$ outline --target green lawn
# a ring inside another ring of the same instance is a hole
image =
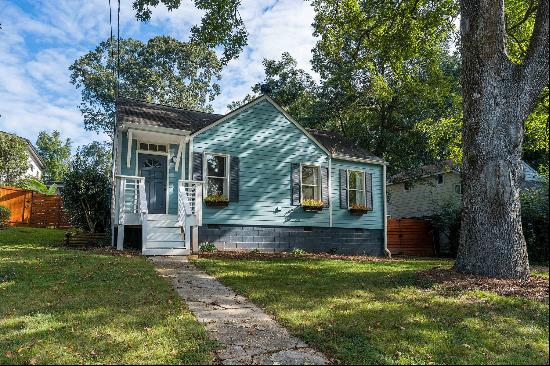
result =
[[[198,259],[197,264],[265,309],[296,335],[318,349],[346,364],[431,364],[548,364],[549,302],[537,302],[518,297],[503,297],[490,292],[458,290],[451,292],[432,286],[420,285],[416,271],[438,265],[451,266],[450,261],[420,260],[369,262],[306,259],[248,260],[222,259]]]
[[[0,364],[45,363],[67,364],[96,363],[110,364],[115,363],[189,363],[196,364],[212,362],[212,351],[214,344],[207,339],[205,332],[167,282],[156,274],[151,264],[143,257],[115,256],[97,251],[82,251],[60,248],[55,245],[62,242],[64,231],[48,229],[14,228],[0,231]]]

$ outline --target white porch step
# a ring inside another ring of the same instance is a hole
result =
[[[170,221],[172,220],[177,221],[178,218],[177,215],[171,214],[148,214],[147,218],[150,221],[166,220]]]
[[[154,232],[148,231],[147,234],[147,242],[154,241],[162,241],[173,242],[184,241],[183,236],[180,232]]]
[[[175,248],[174,249],[166,248],[155,248],[151,249],[147,248],[143,249],[142,253],[143,255],[154,256],[161,256],[167,255],[165,256],[180,255],[189,255],[191,250],[187,249]]]
[[[150,255],[168,255],[189,254],[189,248],[186,247],[183,233],[181,231],[181,226],[178,225],[178,215],[156,214],[150,214],[147,218],[147,232],[143,250],[143,254]]]
[[[185,247],[185,243],[182,241],[148,241],[146,247],[146,249],[188,249],[186,248]]]

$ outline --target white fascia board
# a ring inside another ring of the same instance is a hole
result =
[[[337,160],[341,160],[357,162],[372,164],[375,164],[387,166],[388,164],[387,162],[379,160],[368,159],[351,157],[343,155],[337,154],[331,154],[332,158]]]
[[[131,129],[138,131],[155,132],[168,134],[181,136],[185,136],[190,135],[190,131],[163,127],[150,126],[143,124],[127,122],[123,124],[120,128],[124,131]]]

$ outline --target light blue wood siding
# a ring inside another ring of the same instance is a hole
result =
[[[168,176],[168,183],[167,187],[168,193],[168,200],[167,205],[169,214],[177,214],[177,188],[178,180],[180,179],[181,169],[176,172],[175,168],[175,164],[170,161],[172,157],[177,155],[178,145],[170,144],[169,148],[168,165],[169,163]],[[136,175],[137,145],[137,140],[134,139],[132,145],[132,150],[131,163],[128,168],[126,164],[126,160],[128,145],[128,137],[126,132],[122,132],[121,153],[121,174],[132,176]]]
[[[216,209],[203,206],[203,224],[275,225],[310,226],[329,226],[329,214],[328,209],[315,213],[304,212],[301,206],[291,206],[291,163],[307,163],[328,166],[328,155],[301,131],[269,102],[264,100],[234,116],[226,121],[194,137],[194,151],[221,153],[240,157],[240,202],[233,202],[226,208]]]
[[[384,206],[383,197],[383,181],[382,183],[383,167],[380,165],[363,163],[332,159],[332,195],[333,217],[333,227],[350,228],[379,229],[383,229],[383,210]],[[361,170],[372,174],[373,204],[373,211],[361,216],[357,216],[351,215],[347,209],[340,208],[340,176],[339,169]]]

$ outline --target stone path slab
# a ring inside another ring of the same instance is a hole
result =
[[[203,272],[187,261],[186,257],[175,256],[150,257],[158,272],[164,277],[169,278],[178,293],[185,301],[198,320],[204,325],[211,339],[216,340],[222,344],[221,348],[215,352],[219,363],[236,365],[243,364],[286,365],[320,365],[331,364],[325,356],[309,347],[305,343],[289,334],[287,330],[281,326],[259,308],[221,283],[211,276]]]

